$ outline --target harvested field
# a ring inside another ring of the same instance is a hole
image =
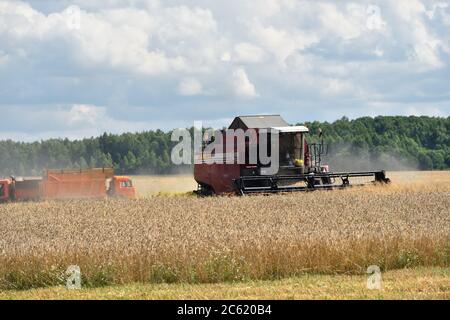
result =
[[[266,196],[238,197],[214,197],[210,198],[154,196],[135,200],[75,201],[32,203],[14,203],[0,206],[0,227],[2,234],[0,241],[0,289],[22,289],[63,284],[64,272],[69,265],[80,265],[85,286],[97,286],[138,282],[175,282],[208,283],[232,281],[276,279],[304,274],[364,274],[367,266],[375,264],[386,270],[424,266],[449,267],[450,219],[450,172],[423,174],[433,177],[435,183],[413,177],[415,181],[401,173],[388,175],[395,181],[393,185],[335,191]],[[395,183],[397,175],[406,181]]]

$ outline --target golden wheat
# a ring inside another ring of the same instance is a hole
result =
[[[145,197],[153,195],[175,195],[182,194],[188,192],[192,192],[192,190],[196,189],[197,185],[192,175],[186,175],[158,176],[133,176],[131,177],[136,188],[138,192],[139,197]]]
[[[338,191],[266,196],[197,198],[193,197],[166,197],[156,196],[134,200],[76,201],[32,203],[13,203],[0,206],[0,289],[37,287],[62,283],[64,270],[70,265],[80,265],[83,276],[83,284],[93,286],[114,283],[158,281],[212,282],[278,278],[307,272],[322,273],[364,273],[368,265],[377,264],[384,270],[417,266],[449,266],[450,214],[450,184],[444,182],[415,184],[409,183]]]

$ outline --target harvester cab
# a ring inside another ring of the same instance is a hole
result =
[[[194,176],[198,184],[197,194],[204,195],[235,193],[242,195],[252,193],[268,193],[298,191],[309,191],[323,189],[345,188],[351,185],[361,185],[374,182],[389,183],[384,171],[352,172],[330,172],[329,167],[322,164],[323,157],[327,154],[328,149],[323,140],[323,135],[320,130],[318,142],[308,143],[307,138],[309,130],[306,126],[290,126],[280,115],[261,115],[259,116],[243,116],[235,118],[228,129],[246,131],[250,129],[258,132],[267,132],[277,138],[279,154],[276,173],[268,169],[269,165],[262,162],[259,155],[256,163],[249,163],[248,151],[252,148],[259,150],[263,147],[272,155],[272,138],[268,139],[268,145],[264,147],[263,140],[245,140],[245,163],[229,163],[219,158],[228,156],[227,151],[219,152],[213,156],[217,161],[212,163],[204,160],[210,159],[212,155],[204,154],[205,144],[201,154],[196,154],[197,161],[194,167]],[[222,141],[229,139],[222,130]],[[211,139],[206,145],[215,142]],[[236,145],[233,152],[237,152]]]
[[[304,173],[306,168],[309,166],[310,160],[309,148],[306,142],[306,135],[309,131],[307,127],[303,126],[288,126],[284,127],[272,127],[271,129],[278,131],[279,135],[279,165],[280,163],[279,172],[280,174],[294,172]]]

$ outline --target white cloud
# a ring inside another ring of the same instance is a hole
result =
[[[432,4],[431,8],[426,11],[426,13],[429,19],[434,19],[437,12],[441,13],[443,9],[444,10],[449,7],[449,4],[444,2],[440,2]]]
[[[106,112],[105,108],[100,108],[95,106],[89,105],[74,105],[68,112],[63,113],[64,122],[66,122],[70,125],[79,125],[83,126],[87,125],[90,126],[94,125],[98,122],[100,122],[105,119]]]
[[[408,55],[409,59],[419,62],[421,69],[434,69],[443,66],[443,62],[440,57],[439,51],[442,46],[442,40],[438,38],[429,30],[425,18],[427,15],[425,4],[418,0],[401,0],[390,3],[394,12],[399,19],[399,27],[397,31],[400,36],[402,41],[414,48]]]
[[[211,14],[208,10],[197,8],[191,9],[183,6],[171,8],[158,8],[154,11],[145,11],[141,9],[124,8],[93,12],[88,12],[75,6],[70,7],[60,12],[52,13],[46,16],[32,8],[27,4],[7,1],[0,6],[0,17],[7,22],[0,25],[0,34],[12,40],[19,46],[27,46],[32,41],[38,46],[43,46],[49,41],[54,41],[68,50],[82,66],[90,68],[95,66],[146,74],[159,74],[173,72],[182,72],[192,67],[201,69],[205,60],[210,59],[211,53],[203,49],[198,39],[207,40],[216,30],[215,22]],[[191,52],[183,50],[183,46],[190,48]],[[156,45],[164,45],[165,50],[160,49]],[[198,65],[192,64],[197,59]],[[173,46],[174,41],[179,48]]]
[[[228,52],[224,52],[221,57],[221,61],[226,62],[230,62],[231,60],[231,54]]]
[[[240,96],[249,98],[256,97],[257,95],[255,88],[255,87],[250,81],[245,70],[242,68],[238,68],[233,71],[233,85],[234,91],[237,96]]]
[[[2,65],[6,65],[8,62],[9,58],[7,54],[3,54],[0,50],[0,66]]]
[[[395,108],[396,112],[395,114],[397,115],[430,116],[443,117],[447,117],[448,113],[443,112],[441,108],[441,103],[436,106],[431,105],[425,102],[416,102],[406,105],[402,103],[390,102],[385,102],[375,101],[370,104],[373,112],[369,115],[375,116],[388,110]]]
[[[179,92],[183,95],[189,96],[193,95],[197,95],[201,93],[202,91],[202,86],[200,82],[194,78],[185,78],[187,79],[183,79],[179,86]]]
[[[289,31],[271,26],[264,26],[259,22],[254,22],[248,27],[250,27],[252,35],[257,43],[268,50],[276,59],[276,60],[280,65],[284,66],[286,59],[297,51],[305,49],[317,42],[318,40],[317,36],[300,30]]]
[[[297,116],[291,122],[298,122],[307,117],[319,120],[330,120],[334,117],[365,115],[373,113],[373,101],[384,107],[375,110],[391,115],[399,108],[406,112],[449,115],[450,93],[450,38],[448,34],[450,23],[450,7],[445,2],[420,0],[344,2],[303,0],[224,1],[182,0],[161,1],[157,0],[48,0],[10,1],[0,0],[0,109],[4,120],[18,125],[6,129],[17,137],[29,134],[82,135],[110,128],[124,130],[190,124],[192,119],[229,119],[244,109],[252,113],[280,113]],[[58,126],[46,119],[66,123],[68,127]],[[305,113],[296,112],[303,106],[312,112]],[[39,123],[47,123],[47,128]]]
[[[324,93],[327,94],[331,95],[348,94],[354,90],[353,86],[349,83],[340,79],[332,79],[328,80],[325,87],[324,88]]]
[[[234,61],[238,63],[262,63],[265,58],[265,53],[261,48],[250,43],[244,43],[246,42],[242,43],[239,43],[234,46],[234,50],[235,54]]]
[[[339,10],[334,4],[328,3],[321,3],[317,5],[318,17],[324,29],[340,37],[345,40],[348,40],[359,37],[363,31],[364,33],[364,26],[367,20],[367,17],[363,15],[363,6],[353,7],[347,7],[346,10]]]
[[[18,114],[15,112],[20,111],[20,106],[10,106],[9,108],[13,113],[6,116],[6,121],[11,124],[11,130],[0,132],[0,139],[9,139],[20,138],[20,140],[31,141],[39,140],[40,138],[61,137],[77,138],[84,137],[97,136],[105,132],[111,132],[118,133],[123,132],[147,130],[153,126],[152,122],[138,121],[126,121],[114,118],[107,113],[107,108],[93,105],[86,105],[77,104],[70,106],[43,107],[35,108],[24,114]],[[28,128],[31,132],[17,130]]]
[[[384,51],[379,47],[376,47],[374,51],[373,50],[374,55],[379,56],[377,57],[382,57],[384,55]]]

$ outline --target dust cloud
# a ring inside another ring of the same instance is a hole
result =
[[[418,170],[418,165],[416,161],[412,159],[408,159],[392,153],[385,152],[381,152],[374,154],[366,150],[355,150],[349,145],[340,145],[329,150],[328,155],[323,156],[322,164],[326,164],[330,166],[330,171],[338,172],[339,171],[377,171],[381,170],[392,171],[414,171]]]

